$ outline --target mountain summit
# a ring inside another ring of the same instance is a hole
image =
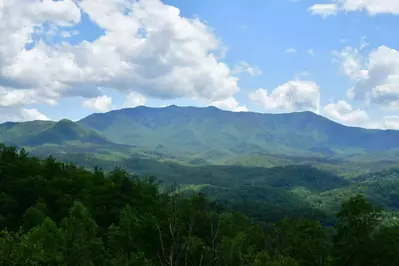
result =
[[[155,149],[158,145],[166,146],[171,150],[187,152],[193,154],[201,154],[206,156],[212,153],[231,154],[266,153],[277,154],[294,154],[298,155],[313,154],[331,155],[336,154],[354,154],[372,151],[383,151],[399,147],[399,131],[372,130],[341,125],[311,112],[301,112],[282,114],[265,114],[246,112],[233,112],[225,111],[212,107],[201,108],[197,107],[183,107],[171,106],[160,108],[140,107],[116,110],[105,113],[91,115],[77,122],[80,125],[100,133],[115,143],[142,146]]]
[[[289,156],[344,156],[399,149],[399,131],[389,130],[372,130],[341,125],[311,112],[301,112],[282,114],[265,114],[246,112],[233,112],[225,111],[212,107],[180,107],[172,105],[167,107],[159,108],[152,108],[143,106],[93,114],[77,122],[64,119],[58,122],[44,121],[35,121],[20,123],[7,123],[0,125],[0,142],[21,146],[37,146],[52,144],[60,146],[72,143],[81,143],[99,146],[129,147],[133,146],[140,147],[148,151],[174,155],[193,156],[206,159],[217,159],[240,155],[261,154],[269,154]]]

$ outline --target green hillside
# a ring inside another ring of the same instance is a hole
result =
[[[106,145],[112,143],[105,138],[101,136],[97,133],[93,131],[86,129],[67,119],[64,119],[44,129],[28,136],[22,136],[18,138],[13,139],[12,141],[19,145],[28,146],[38,146],[46,144],[54,144],[59,145],[66,144],[72,142],[79,142],[84,144],[91,143],[89,144]]]
[[[110,141],[105,137],[94,131],[81,126],[67,119],[56,122],[48,121],[36,121],[17,123],[7,123],[0,125],[0,142],[19,147],[23,147],[33,154],[40,156],[44,156],[60,154],[68,154],[72,156],[77,153],[85,153],[105,159],[109,159],[113,156],[120,158],[129,156],[132,152],[133,147],[114,143]]]
[[[0,125],[0,142],[25,148],[34,155],[43,157],[57,154],[61,160],[73,160],[83,165],[93,166],[97,163],[110,168],[121,165],[129,169],[134,165],[136,171],[161,173],[156,169],[163,169],[162,174],[167,175],[166,179],[185,184],[184,177],[174,170],[186,166],[202,166],[217,165],[267,168],[280,166],[299,165],[309,165],[322,170],[326,170],[342,177],[354,178],[359,175],[399,166],[399,131],[370,130],[343,126],[311,112],[280,114],[239,113],[223,111],[213,107],[204,108],[171,106],[163,108],[152,108],[140,106],[136,108],[116,110],[107,113],[93,114],[77,122],[62,120],[58,122],[46,121],[35,121],[19,123],[5,123]],[[197,179],[196,184],[204,183],[203,179]]]
[[[266,153],[274,155],[283,155],[333,157],[352,155],[359,155],[369,152],[382,152],[399,147],[399,131],[368,130],[363,128],[347,127],[310,112],[304,112],[284,114],[264,114],[245,112],[233,112],[223,111],[213,107],[204,108],[171,106],[163,108],[151,108],[142,106],[137,108],[117,110],[106,113],[91,115],[77,122],[78,124],[97,131],[116,143],[140,146],[156,150],[160,147],[174,153],[182,152],[188,155],[214,160],[229,159],[233,156],[261,153]]]
[[[21,146],[27,146],[34,147],[49,144],[61,145],[69,142],[78,141],[82,143],[89,143],[101,145],[107,144],[111,144],[111,142],[94,131],[84,128],[69,120],[65,119],[57,122],[47,121],[34,121],[19,123],[7,123],[0,125],[0,140],[4,142]]]
[[[163,108],[152,108],[140,106],[135,108],[116,110],[107,113],[93,114],[75,123],[68,120],[62,120],[58,122],[44,121],[35,121],[19,123],[5,123],[0,125],[0,141],[20,147],[28,147],[31,152],[36,151],[38,155],[47,154],[55,147],[61,152],[68,153],[91,152],[94,157],[98,153],[107,153],[108,159],[115,161],[120,157],[134,157],[168,160],[188,165],[207,165],[212,164],[269,167],[297,164],[311,164],[344,175],[356,176],[359,171],[366,172],[396,165],[399,158],[399,131],[370,130],[344,126],[310,112],[279,114],[265,114],[245,112],[238,113],[219,110],[214,107],[203,108],[170,106]]]
[[[132,175],[119,168],[105,174],[100,168],[92,171],[71,164],[61,163],[52,158],[42,160],[29,156],[23,151],[0,144],[0,265],[130,265],[159,266],[172,265],[259,266],[288,266],[397,265],[399,228],[396,215],[387,207],[383,211],[360,195],[354,195],[342,203],[335,213],[328,213],[317,209],[302,197],[286,190],[265,186],[246,186],[231,188],[220,188],[202,185],[203,192],[182,198],[182,191],[161,189],[153,179]],[[308,175],[320,180],[324,172],[309,169]],[[346,263],[355,250],[358,254],[350,264]],[[313,180],[299,176],[294,179],[305,180],[307,185]],[[305,169],[300,168],[297,172],[302,174]]]
[[[3,124],[0,124],[0,140],[3,142],[11,142],[16,139],[20,139],[21,140],[30,136],[38,133],[53,126],[55,122],[51,121],[31,121],[25,122],[20,123],[16,122],[7,122]]]

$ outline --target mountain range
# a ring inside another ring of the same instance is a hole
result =
[[[302,112],[282,114],[265,114],[246,112],[230,112],[211,107],[204,108],[171,106],[162,108],[140,107],[93,114],[75,122],[66,119],[55,121],[8,122],[0,125],[0,142],[25,149],[34,155],[44,157],[49,155],[87,167],[99,166],[107,171],[119,166],[132,173],[142,176],[155,176],[167,184],[179,184],[183,193],[202,191],[220,198],[230,200],[244,197],[261,202],[262,207],[266,201],[283,218],[288,208],[312,209],[325,210],[337,208],[336,203],[356,192],[365,193],[373,202],[399,210],[397,188],[399,170],[391,170],[399,165],[399,131],[389,130],[374,130],[344,126],[312,112]]]
[[[236,157],[262,155],[285,157],[348,158],[372,154],[385,153],[380,159],[396,156],[399,145],[399,131],[389,130],[375,130],[344,126],[312,112],[302,112],[282,114],[265,114],[246,112],[235,112],[223,111],[214,107],[197,108],[172,106],[161,108],[139,107],[92,114],[76,122],[64,119],[57,122],[48,121],[8,122],[0,125],[0,142],[26,148],[32,152],[52,147],[58,151],[68,148],[79,150],[89,147],[91,151],[107,149],[110,153],[117,152],[121,154],[147,152],[177,158],[183,161],[189,157],[192,162],[209,163],[233,161]]]

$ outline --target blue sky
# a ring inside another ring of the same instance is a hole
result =
[[[58,120],[65,117],[76,120],[94,112],[101,112],[140,105],[163,106],[172,104],[203,106],[214,105],[222,109],[237,111],[251,111],[272,113],[310,110],[342,123],[362,127],[399,129],[399,36],[396,29],[399,24],[399,5],[396,0],[367,1],[363,0],[314,1],[298,0],[255,0],[249,1],[205,0],[197,1],[175,0],[142,0],[134,4],[128,0],[36,1],[7,1],[0,11],[5,24],[0,33],[0,78],[0,121],[12,120],[19,121],[38,119]]]

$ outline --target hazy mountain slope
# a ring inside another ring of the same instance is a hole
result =
[[[164,108],[141,107],[117,110],[100,114],[93,114],[75,123],[68,120],[53,122],[36,121],[21,123],[7,123],[0,125],[0,142],[20,146],[38,147],[52,145],[56,145],[66,151],[65,146],[80,148],[95,145],[120,149],[121,145],[136,146],[154,157],[169,158],[181,162],[192,164],[235,164],[265,166],[289,165],[298,160],[292,158],[313,157],[312,162],[316,162],[319,158],[329,158],[328,164],[341,164],[343,160],[360,161],[372,161],[377,164],[382,160],[388,165],[394,165],[399,153],[399,131],[370,130],[344,126],[310,112],[283,114],[265,114],[244,112],[240,113],[223,111],[213,107],[202,108],[169,106]],[[121,153],[127,153],[126,149],[122,149]],[[75,152],[70,149],[66,152]]]
[[[81,156],[90,158],[94,156],[99,158],[116,161],[122,158],[126,158],[136,152],[140,153],[139,149],[131,146],[118,144],[111,142],[107,138],[92,130],[88,129],[69,120],[65,119],[57,122],[45,121],[37,121],[17,123],[7,123],[0,125],[0,141],[6,144],[24,148],[34,155],[44,157],[51,155],[64,154],[68,154],[68,157]]]
[[[2,132],[0,139],[4,142],[21,146],[28,146],[33,147],[48,144],[62,145],[74,141],[82,143],[87,143],[101,145],[111,144],[111,142],[104,137],[99,135],[97,132],[84,128],[69,120],[64,119],[58,122],[49,122],[37,121],[11,124],[0,126],[0,132]],[[14,132],[18,132],[20,134],[15,134]]]
[[[316,154],[327,156],[331,156],[339,154],[357,154],[367,151],[384,151],[392,148],[399,147],[399,131],[370,130],[352,127],[347,127],[310,112],[306,112],[283,114],[264,114],[245,112],[238,113],[219,110],[214,107],[201,108],[169,106],[164,108],[137,107],[137,108],[117,110],[101,114],[94,114],[82,119],[78,123],[101,133],[114,142],[148,147],[156,149],[157,145],[167,146],[171,150],[183,150],[187,152],[205,154],[211,151],[222,152],[224,157],[231,155],[267,152],[271,154],[295,154],[299,155]]]
[[[7,122],[3,124],[0,124],[0,141],[4,142],[8,142],[14,139],[24,138],[28,137],[53,126],[55,122],[51,121],[31,121],[25,122],[20,123],[16,122]]]

